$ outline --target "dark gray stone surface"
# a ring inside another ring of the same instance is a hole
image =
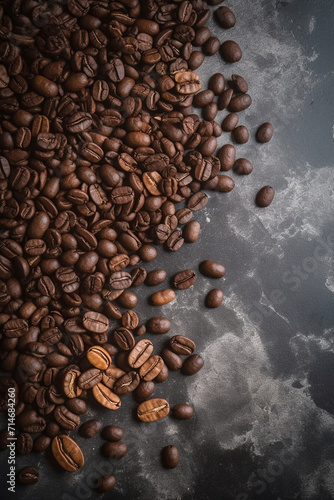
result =
[[[5,475],[7,468],[5,453],[1,453],[1,498],[81,500],[97,498],[88,486],[95,475],[106,471],[114,473],[118,481],[115,491],[104,496],[111,499],[142,500],[327,500],[334,498],[334,399],[333,395],[334,361],[333,297],[334,287],[333,253],[334,249],[333,213],[333,89],[334,3],[330,0],[231,0],[228,4],[237,14],[237,26],[227,33],[212,22],[210,28],[221,40],[232,38],[239,42],[243,50],[243,59],[233,66],[225,65],[218,54],[206,60],[199,72],[204,83],[217,71],[242,74],[249,82],[253,105],[239,117],[250,129],[252,138],[248,144],[237,148],[239,157],[245,156],[254,163],[254,172],[244,179],[233,174],[237,187],[230,194],[210,193],[209,205],[197,216],[203,227],[200,239],[195,245],[185,245],[176,255],[160,251],[157,260],[147,265],[148,269],[167,267],[170,276],[184,268],[197,268],[200,261],[208,257],[223,262],[227,269],[226,277],[219,283],[199,275],[194,288],[178,292],[175,303],[155,309],[147,304],[147,297],[153,290],[141,286],[138,311],[142,322],[158,312],[172,319],[171,335],[181,333],[194,338],[206,364],[198,375],[186,378],[178,373],[171,373],[167,382],[156,387],[155,395],[167,398],[171,405],[186,401],[194,405],[195,415],[191,421],[180,422],[168,418],[153,424],[136,423],[132,415],[135,405],[131,397],[123,398],[122,408],[116,412],[108,412],[93,405],[86,416],[101,418],[105,424],[114,423],[123,427],[129,454],[119,461],[108,462],[99,455],[100,437],[85,441],[79,437],[86,459],[86,466],[73,475],[54,468],[51,457],[32,454],[17,459],[17,468],[38,464],[41,478],[37,485],[25,488],[18,486],[16,495],[6,492]],[[177,444],[181,457],[179,468],[167,471],[160,466],[160,449],[167,444]],[[265,183],[275,186],[276,196],[270,208],[260,209],[253,204],[256,193]],[[226,297],[221,309],[209,311],[204,306],[204,296],[209,289],[221,285]],[[275,124],[275,136],[269,144],[258,145],[253,138],[258,125],[267,120]],[[166,337],[153,338],[156,352],[166,341]],[[229,134],[223,134],[221,144],[229,141]],[[219,121],[226,115],[220,111]]]

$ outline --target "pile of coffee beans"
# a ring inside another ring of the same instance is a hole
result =
[[[69,432],[79,427],[79,434],[89,439],[100,433],[107,441],[101,450],[104,455],[119,458],[128,453],[121,428],[112,425],[104,428],[98,419],[81,423],[81,416],[87,412],[89,393],[104,409],[119,410],[122,397],[132,391],[138,404],[136,415],[142,422],[153,422],[170,414],[168,400],[152,396],[156,382],[164,382],[170,370],[193,376],[203,367],[204,360],[196,351],[195,341],[183,335],[174,335],[158,355],[151,340],[142,337],[145,333],[164,334],[171,329],[170,319],[156,316],[142,324],[136,311],[137,295],[128,288],[161,285],[168,276],[162,268],[147,272],[144,265],[157,257],[157,245],[174,252],[199,238],[201,224],[192,218],[208,203],[207,189],[229,192],[235,187],[232,177],[221,173],[233,169],[238,175],[250,175],[254,166],[245,158],[236,158],[236,145],[225,143],[216,155],[218,136],[227,131],[236,144],[245,144],[251,137],[247,127],[239,122],[239,114],[253,103],[243,76],[234,73],[229,80],[221,73],[213,74],[205,90],[196,71],[209,56],[220,52],[223,67],[242,59],[242,50],[234,40],[219,41],[205,26],[212,12],[205,1],[123,0],[58,0],[42,3],[32,0],[2,0],[0,7],[0,282],[1,370],[9,374],[0,377],[0,410],[8,411],[8,388],[15,388],[16,423],[19,431],[16,445],[18,453],[42,452],[51,447],[56,463],[69,472],[84,466],[84,454]],[[173,275],[173,287],[152,293],[150,303],[158,307],[174,301],[177,292],[196,285],[196,271],[187,268]],[[225,31],[235,26],[236,17],[228,6],[216,9],[214,18]],[[213,279],[223,278],[226,268],[208,259],[200,264],[199,272]],[[162,464],[169,469],[178,466],[179,452],[173,444],[162,449]],[[21,470],[17,479],[24,484],[34,484],[40,479],[36,466]],[[175,419],[191,419],[193,406],[183,402],[170,410]],[[274,197],[274,189],[265,185],[255,199],[259,207],[269,206]],[[216,308],[223,302],[223,290],[214,288],[204,300],[208,308]],[[269,142],[273,135],[273,126],[267,121],[258,128],[256,138],[259,143]],[[96,490],[102,492],[112,489],[117,481],[113,475],[103,476]],[[6,449],[10,434],[4,429],[0,434],[0,449]],[[229,111],[220,125],[216,119],[220,110]],[[202,109],[200,116],[194,112],[194,107]]]

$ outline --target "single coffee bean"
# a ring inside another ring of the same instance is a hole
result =
[[[63,429],[72,430],[73,430],[80,425],[80,418],[69,410],[63,405],[58,405],[54,412],[54,417],[57,422]]]
[[[99,478],[98,482],[98,486],[94,489],[99,493],[104,493],[112,490],[116,484],[116,479],[114,475],[110,474],[109,474]]]
[[[237,159],[234,165],[234,171],[239,175],[249,175],[253,170],[253,166],[251,162],[245,158],[241,158]]]
[[[153,381],[146,381],[142,380],[137,387],[134,393],[135,400],[139,403],[143,402],[145,400],[151,396],[154,393],[155,385]]]
[[[209,56],[213,55],[217,53],[220,47],[220,41],[218,38],[214,37],[210,37],[204,44],[202,48],[204,54]]]
[[[195,351],[196,347],[195,343],[190,339],[189,338],[182,335],[175,335],[170,339],[169,344],[170,347],[175,353],[183,355],[189,355],[193,353]]]
[[[45,435],[41,435],[35,439],[33,443],[33,450],[38,453],[41,453],[47,450],[49,447],[51,443],[51,437]]]
[[[101,448],[101,451],[104,456],[108,458],[120,458],[124,457],[127,453],[127,446],[125,443],[118,441],[117,442],[113,441],[114,442],[108,442],[103,444]]]
[[[188,270],[181,271],[174,276],[173,281],[174,287],[179,290],[183,290],[188,288],[195,284],[196,280],[196,272],[190,269],[186,269]]]
[[[102,375],[101,371],[97,368],[92,368],[83,372],[78,379],[78,386],[84,390],[90,389],[91,388],[98,384],[102,379]]]
[[[223,90],[223,92],[219,95],[217,103],[218,107],[219,111],[220,110],[226,109],[229,105],[233,95],[233,89],[229,88],[230,89]]]
[[[66,401],[66,406],[69,410],[77,415],[81,415],[86,413],[88,410],[88,406],[85,400],[78,398],[74,398]]]
[[[130,371],[124,375],[114,383],[113,390],[116,394],[121,395],[127,394],[134,391],[139,384],[140,382],[140,378],[137,372],[135,371]]]
[[[230,177],[226,175],[219,175],[218,177],[218,181],[215,187],[215,190],[221,192],[229,192],[233,190],[235,185],[234,180]]]
[[[241,76],[236,74],[232,74],[232,83],[234,88],[237,92],[246,93],[248,92],[248,85],[245,79]]]
[[[219,95],[224,91],[225,85],[225,79],[223,74],[221,73],[215,73],[215,74],[211,76],[208,84],[208,88],[215,94],[213,95]]]
[[[133,293],[126,290],[122,292],[122,293],[117,299],[119,304],[123,307],[129,309],[131,309],[137,305],[138,300],[137,296]]]
[[[200,223],[197,221],[190,221],[185,227],[183,231],[184,241],[187,243],[194,243],[198,239],[200,232]]]
[[[213,101],[214,97],[214,92],[211,90],[204,90],[195,95],[193,102],[194,107],[203,107],[209,104]]]
[[[210,308],[218,308],[221,304],[224,298],[223,293],[220,289],[212,289],[207,295],[205,299],[205,305]]]
[[[174,418],[182,420],[192,418],[192,417],[194,413],[193,407],[190,405],[185,403],[181,403],[174,406],[171,411]]]
[[[95,333],[102,333],[107,331],[109,326],[109,320],[107,317],[100,313],[93,311],[89,311],[84,314],[82,322],[83,322],[83,326],[89,331]]]
[[[68,370],[61,376],[62,382],[61,387],[65,395],[69,398],[75,398],[79,396],[82,392],[82,388],[77,384],[80,378],[81,372],[75,368]]]
[[[169,372],[168,368],[166,364],[164,364],[161,371],[160,372],[156,377],[154,380],[154,382],[161,383],[167,380]]]
[[[137,415],[140,420],[144,422],[152,422],[160,419],[168,415],[170,410],[169,403],[165,399],[159,398],[152,398],[154,399],[147,400],[143,402],[138,406],[137,411]]]
[[[138,316],[134,311],[130,310],[123,313],[121,321],[122,321],[122,326],[130,330],[135,330],[139,324],[139,320]]]
[[[242,52],[240,47],[236,42],[231,40],[226,40],[228,41],[223,42],[221,46],[220,51],[221,54],[223,59],[228,63],[234,63],[239,61],[242,57]]]
[[[161,269],[157,269],[151,271],[147,273],[147,276],[145,280],[145,284],[149,286],[155,286],[164,282],[167,276],[167,274],[165,270]]]
[[[101,433],[101,437],[106,440],[109,441],[121,441],[124,435],[124,431],[121,427],[111,424],[112,425],[105,426],[102,431]]]
[[[221,165],[221,169],[222,171],[226,171],[230,170],[233,166],[235,162],[236,151],[235,147],[231,144],[226,144],[222,146],[222,147],[219,151],[218,155]]]
[[[256,133],[256,138],[258,142],[262,143],[266,143],[270,141],[272,139],[274,131],[274,128],[272,124],[268,122],[264,122],[258,129]]]
[[[122,327],[118,327],[120,328],[115,329],[113,333],[113,337],[114,341],[121,350],[127,351],[131,350],[135,345],[135,340],[133,335],[131,331],[126,328]]]
[[[235,142],[239,144],[244,144],[248,142],[249,138],[249,132],[246,126],[242,125],[239,126],[238,126],[232,131],[232,135]]]
[[[147,339],[142,339],[137,342],[134,348],[130,352],[128,357],[128,361],[131,367],[138,368],[144,364],[148,360],[151,355],[153,351],[153,345],[151,341]]]
[[[20,454],[24,455],[30,453],[33,447],[33,440],[31,435],[27,433],[20,433],[17,438],[16,445],[16,449],[18,454]],[[9,441],[6,443],[9,444]]]
[[[74,472],[84,465],[84,457],[82,452],[79,446],[73,439],[66,435],[59,435],[53,439],[51,447],[53,455],[61,467],[66,470],[70,472]]]
[[[183,362],[182,358],[177,354],[171,350],[167,348],[164,348],[161,352],[161,356],[168,368],[169,369],[175,371],[181,369]]]
[[[157,355],[153,355],[148,358],[141,366],[139,370],[139,374],[142,379],[146,381],[150,381],[154,379],[160,372],[161,371],[164,364],[164,363],[163,359],[159,356]]]
[[[239,116],[235,113],[229,113],[224,119],[222,123],[222,130],[226,132],[230,132],[234,129],[235,129],[239,121]]]
[[[110,278],[109,283],[111,288],[115,290],[122,290],[128,288],[133,284],[133,280],[131,274],[128,273],[124,271],[118,271],[120,272],[115,272],[110,275]]]
[[[112,392],[108,387],[101,383],[99,383],[92,388],[92,392],[95,399],[103,406],[107,408],[112,410],[116,410],[120,408],[121,402],[119,396]]]
[[[275,195],[275,189],[268,185],[263,187],[258,191],[255,201],[258,207],[266,207],[270,205]]]
[[[172,445],[168,445],[163,448],[161,454],[161,458],[162,464],[164,467],[169,469],[178,467],[179,461],[179,452],[176,446]]]
[[[28,485],[32,485],[37,483],[39,479],[39,472],[37,468],[36,467],[28,466],[29,467],[25,467],[19,471],[18,476],[18,480],[21,484]]]
[[[171,322],[166,318],[162,317],[151,317],[146,324],[148,332],[155,334],[162,334],[166,333],[170,330],[171,326]]]
[[[152,304],[152,305],[159,306],[167,304],[173,301],[176,297],[175,292],[171,289],[166,289],[155,293],[151,295],[150,300]]]
[[[101,421],[97,419],[92,419],[87,421],[80,426],[78,431],[81,436],[85,438],[91,438],[98,434],[102,429],[103,425]]]
[[[220,7],[214,11],[214,15],[216,20],[221,27],[225,29],[229,29],[235,26],[236,20],[235,14],[233,12],[230,8],[226,6],[221,6],[223,7]]]
[[[221,264],[217,262],[210,260],[205,260],[200,263],[199,267],[200,273],[211,278],[220,278],[224,276],[226,271],[224,266]]]
[[[95,367],[101,370],[105,370],[109,367],[111,363],[111,359],[109,353],[104,349],[100,346],[96,345],[97,346],[92,346],[88,349],[87,354],[87,358],[90,363]]]
[[[249,94],[241,94],[231,98],[231,99],[228,105],[228,109],[232,112],[238,112],[242,111],[246,109],[251,105],[252,101],[252,100]]]
[[[194,354],[190,356],[184,361],[182,368],[182,373],[186,375],[193,375],[197,373],[203,366],[204,365],[204,361],[202,357],[198,354]]]

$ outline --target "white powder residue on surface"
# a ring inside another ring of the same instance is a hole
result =
[[[315,16],[311,16],[310,18],[309,25],[309,33],[310,35],[313,34],[316,24],[316,20]]]

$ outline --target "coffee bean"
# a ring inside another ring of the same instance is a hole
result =
[[[95,488],[98,493],[104,493],[112,490],[116,484],[116,479],[114,475],[110,474],[108,475],[102,476],[98,481],[98,486]]]
[[[54,412],[54,417],[58,424],[64,429],[70,430],[74,430],[79,424],[80,426],[80,418],[69,410],[63,405],[58,405]]]
[[[148,321],[146,325],[149,332],[155,334],[162,334],[166,333],[170,330],[171,326],[171,322],[166,318],[162,317],[153,317],[148,320]]]
[[[187,358],[186,359],[183,364],[182,369],[182,373],[186,375],[193,375],[197,373],[203,366],[204,365],[204,361],[202,357],[197,354],[193,354]]]
[[[25,467],[19,471],[17,478],[20,483],[26,485],[32,485],[37,483],[39,479],[39,472],[37,468],[36,467],[28,466],[29,467]]]
[[[123,327],[128,329],[129,330],[135,330],[139,324],[139,320],[138,316],[134,311],[130,310],[131,311],[126,311],[122,316],[122,325]]]
[[[222,123],[222,130],[227,131],[225,132],[230,132],[235,129],[239,121],[239,116],[235,113],[229,113],[224,119]]]
[[[181,357],[177,354],[171,350],[167,348],[164,348],[161,352],[161,356],[168,368],[169,369],[174,371],[179,370],[182,366],[183,362]]]
[[[137,415],[140,420],[144,422],[152,422],[160,419],[168,415],[170,408],[168,403],[165,399],[159,398],[152,398],[154,399],[147,400],[143,402],[138,406],[137,411]]]
[[[124,435],[124,432],[122,428],[118,426],[111,424],[112,425],[105,426],[102,431],[100,436],[104,439],[108,441],[121,441]]]
[[[233,112],[238,112],[242,111],[246,109],[251,105],[252,101],[250,95],[246,94],[241,94],[236,96],[231,99],[228,105],[229,110]]]
[[[153,381],[146,381],[142,380],[137,387],[134,393],[135,400],[140,403],[141,402],[142,402],[151,396],[154,392],[155,386]],[[160,373],[158,376],[162,373],[160,371]]]
[[[122,327],[118,327],[120,328],[115,329],[113,333],[113,337],[114,341],[121,350],[127,351],[131,350],[134,346],[135,344],[135,340],[133,335],[129,329]]]
[[[214,92],[211,90],[204,90],[200,92],[194,97],[193,104],[194,106],[199,107],[203,107],[212,102],[214,98]]]
[[[221,6],[223,7],[220,7],[214,11],[215,18],[218,23],[221,27],[225,29],[229,29],[235,26],[236,20],[235,14],[233,12],[230,8],[226,6]]]
[[[211,278],[215,278],[215,279],[223,277],[225,274],[225,267],[221,264],[217,262],[210,260],[205,260],[200,263],[199,268],[199,269],[202,274]]]
[[[195,343],[190,339],[182,335],[175,335],[170,339],[169,343],[170,347],[175,353],[183,355],[189,355],[193,353],[195,351],[196,347]]]
[[[236,74],[232,74],[232,83],[234,88],[237,92],[246,93],[248,92],[248,85],[245,79],[241,76]]]
[[[147,339],[141,339],[130,352],[128,359],[130,366],[134,368],[138,368],[144,364],[148,360],[151,355],[153,351],[153,345],[151,341]]]
[[[109,321],[107,317],[100,313],[93,311],[89,311],[84,314],[83,319],[83,326],[89,331],[95,333],[102,333],[107,331],[109,326]]]
[[[240,175],[249,175],[253,170],[253,166],[251,162],[245,158],[241,158],[237,159],[233,167],[235,172]]]
[[[173,301],[176,297],[175,292],[171,289],[166,289],[155,293],[151,295],[150,300],[152,304],[152,305],[159,306],[167,304]]]
[[[232,136],[235,142],[239,144],[244,144],[248,142],[249,138],[249,132],[246,126],[242,125],[238,126],[232,131]]]
[[[194,242],[198,239],[200,231],[200,223],[197,221],[190,221],[185,227],[183,231],[183,234],[185,242],[189,243],[193,243]]]
[[[66,470],[70,472],[74,472],[84,465],[84,457],[82,452],[79,446],[73,439],[66,435],[59,435],[53,439],[51,447],[53,455],[61,467]]]
[[[23,455],[27,454],[31,452],[33,447],[33,440],[31,435],[27,433],[21,433],[17,436],[16,447],[17,453]],[[8,440],[7,445],[9,442]]]
[[[218,38],[214,37],[210,37],[204,44],[202,49],[204,53],[205,54],[209,56],[213,55],[217,53],[220,47],[220,42]]]
[[[111,363],[111,359],[109,353],[104,349],[100,346],[96,345],[97,346],[91,346],[88,350],[86,355],[89,362],[95,367],[101,370],[105,370],[109,367]]]
[[[190,405],[185,403],[181,403],[174,406],[171,411],[174,418],[182,420],[192,418],[192,417],[194,413],[193,407]]]
[[[95,399],[103,406],[111,410],[117,410],[121,406],[121,402],[119,396],[112,392],[108,387],[101,383],[99,383],[92,388],[92,392]]]
[[[272,187],[267,185],[267,186],[262,187],[258,192],[256,196],[256,204],[260,207],[266,207],[270,205],[275,195],[275,191]]]
[[[49,447],[51,443],[51,437],[45,435],[41,435],[35,439],[33,445],[33,450],[38,453],[41,453],[47,450]]]
[[[160,356],[156,355],[153,355],[148,358],[141,366],[139,370],[139,374],[142,379],[146,381],[150,381],[154,379],[160,372],[161,371],[164,364],[163,360]]]
[[[117,459],[124,457],[127,453],[127,446],[125,443],[118,441],[117,442],[113,441],[115,442],[110,442],[104,443],[101,449],[102,454],[106,457],[109,458],[119,458]]]
[[[230,63],[234,63],[239,61],[242,57],[242,52],[239,46],[236,42],[231,40],[226,40],[228,41],[223,42],[220,49],[220,52],[225,62]]]
[[[189,269],[186,270],[182,271],[181,271],[174,276],[173,281],[174,287],[179,290],[183,290],[188,288],[195,284],[196,280],[196,274],[193,270]]]
[[[165,270],[161,269],[157,269],[149,272],[145,280],[145,284],[149,286],[155,286],[164,282],[167,276],[167,274]]]
[[[176,446],[172,445],[168,445],[163,448],[161,453],[161,457],[162,463],[165,468],[174,468],[178,466],[179,462],[179,452]]]
[[[219,95],[224,91],[225,85],[225,79],[223,74],[221,73],[215,73],[215,74],[211,76],[208,85],[209,89],[215,94],[213,95]]]
[[[114,383],[113,390],[116,394],[121,395],[127,394],[135,390],[138,385],[140,382],[140,378],[137,372],[135,371],[130,371],[124,375],[120,378]]]
[[[122,307],[130,309],[136,306],[138,301],[137,296],[133,293],[126,290],[126,291],[121,292],[123,293],[118,297],[118,301],[119,303]]]
[[[220,289],[212,289],[207,295],[205,301],[205,305],[210,308],[216,308],[220,306],[224,298],[223,293]]]
[[[74,398],[78,397],[82,393],[82,389],[78,386],[78,383],[81,373],[79,370],[75,369],[71,369],[67,371],[62,375],[62,389],[65,395],[69,398]]]
[[[92,419],[87,421],[80,426],[78,431],[81,436],[85,438],[91,438],[98,434],[102,429],[103,424],[100,420],[94,419]]]
[[[218,182],[215,188],[215,190],[219,191],[220,192],[229,192],[232,190],[233,190],[235,184],[233,179],[230,177],[226,175],[219,175],[218,178]]]
[[[262,143],[266,143],[270,141],[272,139],[274,131],[274,128],[272,124],[268,122],[264,122],[258,129],[256,133],[256,138],[258,142]]]
[[[235,162],[236,150],[234,146],[230,144],[226,144],[222,146],[222,147],[219,151],[218,157],[219,157],[221,164],[221,170],[226,171],[230,170],[233,166]]]

